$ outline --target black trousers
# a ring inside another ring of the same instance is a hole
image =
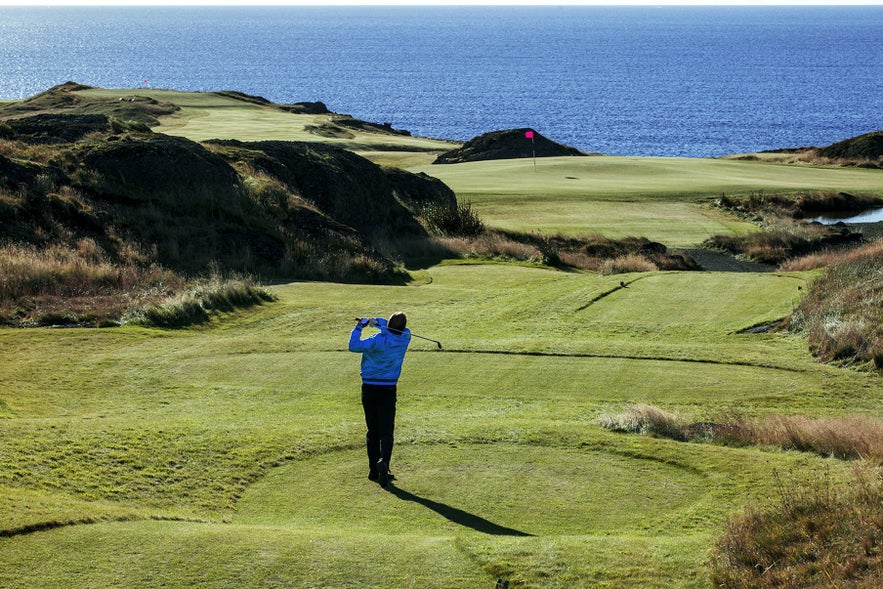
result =
[[[396,386],[383,386],[362,384],[362,402],[367,428],[366,441],[369,469],[376,470],[378,461],[382,459],[389,466],[393,447],[397,392]]]

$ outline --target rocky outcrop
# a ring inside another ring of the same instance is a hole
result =
[[[528,128],[489,132],[472,139],[459,148],[439,155],[433,163],[438,164],[448,164],[487,160],[541,157],[582,156],[586,154],[574,148],[554,142],[536,132]]]

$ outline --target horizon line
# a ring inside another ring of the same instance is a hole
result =
[[[519,6],[550,7],[614,7],[618,6],[653,7],[802,7],[883,6],[883,0],[848,0],[844,2],[825,0],[728,0],[719,1],[703,0],[558,0],[551,3],[534,0],[485,0],[481,1],[457,0],[261,0],[254,2],[243,0],[134,0],[130,1],[116,0],[0,0],[0,7],[23,7],[42,8],[70,6],[93,7],[127,7],[131,6],[146,7],[252,7],[256,6],[275,7],[486,7],[515,7]]]

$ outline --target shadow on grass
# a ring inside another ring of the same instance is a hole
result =
[[[388,492],[403,500],[414,502],[434,511],[448,520],[456,524],[467,527],[479,532],[492,535],[530,537],[534,535],[514,529],[495,524],[481,517],[447,505],[421,497],[390,484],[387,488]]]

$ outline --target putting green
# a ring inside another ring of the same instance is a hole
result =
[[[820,191],[883,194],[883,171],[849,168],[825,168],[751,161],[712,159],[595,156],[538,158],[535,167],[531,159],[497,160],[448,165],[425,165],[408,168],[439,178],[452,188],[461,200],[470,202],[487,225],[508,230],[550,233],[580,236],[596,233],[613,238],[640,236],[674,247],[696,246],[708,237],[718,234],[743,234],[757,230],[756,226],[714,208],[710,203],[722,194],[737,196],[757,192],[779,192]]]
[[[721,194],[738,195],[760,190],[789,192],[800,191],[837,191],[883,193],[883,170],[855,168],[829,168],[750,161],[701,158],[684,158],[596,156],[538,158],[535,167],[530,159],[495,160],[455,164],[420,166],[412,168],[443,180],[460,196],[469,198],[478,203],[495,200],[528,200],[538,202],[589,198],[619,201],[652,199],[668,201],[685,200],[704,200]]]

